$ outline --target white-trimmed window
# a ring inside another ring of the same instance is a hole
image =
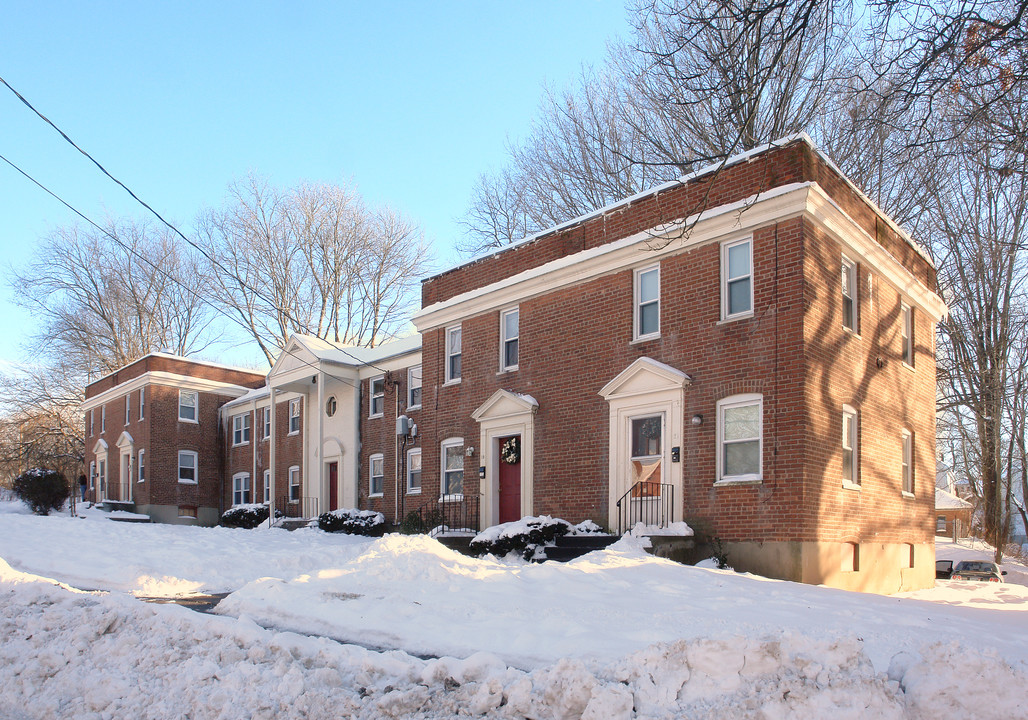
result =
[[[913,434],[908,430],[904,429],[901,433],[902,455],[901,463],[902,483],[902,492],[910,496],[914,495],[913,441]]]
[[[325,406],[325,413],[327,417],[333,417],[337,411],[337,407],[338,407],[336,398],[334,395],[329,397],[326,401]]]
[[[94,435],[94,409],[89,410],[89,435],[92,436]]]
[[[240,472],[233,476],[233,506],[250,504],[252,500],[251,495],[250,474],[247,472]]]
[[[634,274],[634,340],[659,337],[660,331],[660,278],[659,265],[636,270]]]
[[[422,366],[418,365],[408,369],[407,386],[408,390],[407,407],[408,410],[420,408],[422,403]]]
[[[379,497],[383,495],[384,485],[384,457],[380,452],[369,456],[369,494],[373,497]]]
[[[289,401],[289,435],[294,435],[299,433],[300,429],[300,399],[297,398]]]
[[[516,370],[518,366],[519,348],[519,308],[514,308],[500,313],[500,330],[501,336],[500,359],[501,371],[507,371]]]
[[[198,417],[197,409],[198,401],[198,391],[179,390],[179,403],[178,418],[180,421],[193,422],[198,422]]]
[[[101,434],[105,433],[106,429],[106,404],[101,407]]]
[[[901,322],[902,356],[903,362],[910,367],[914,367],[914,316],[912,307],[905,304],[901,304]]]
[[[139,391],[139,419],[140,421],[144,419],[145,403],[145,387],[141,387]]]
[[[762,394],[741,394],[722,399],[717,404],[717,440],[719,448],[717,462],[718,482],[760,482],[762,478]]]
[[[753,311],[752,238],[721,244],[721,297],[722,319],[726,320],[751,316]]]
[[[445,382],[458,382],[461,378],[462,333],[462,329],[459,325],[455,327],[447,328],[445,332],[446,352]]]
[[[946,516],[942,515],[938,515],[936,523],[936,534],[945,534],[947,531],[947,523]]]
[[[125,419],[124,423],[126,426],[130,424],[131,414],[131,395],[130,393],[125,396]]]
[[[263,503],[270,503],[271,495],[271,473],[270,469],[265,469],[263,473]]]
[[[271,408],[266,406],[263,410],[263,440],[268,440],[271,436]]]
[[[98,460],[97,471],[97,480],[101,496],[104,496],[107,486],[106,482],[107,478],[107,468],[106,455]]]
[[[251,426],[250,415],[249,412],[233,416],[232,420],[233,426],[233,446],[244,445],[249,443]]]
[[[288,468],[289,491],[289,501],[295,503],[300,501],[300,470],[299,466],[292,466]]]
[[[441,443],[441,494],[444,498],[463,495],[464,460],[464,442],[462,438],[448,438]]]
[[[846,257],[842,255],[841,270],[841,288],[843,319],[843,326],[854,332],[858,332],[858,298],[857,265]]]
[[[860,486],[858,443],[859,439],[859,421],[857,409],[845,404],[842,411],[842,475],[843,485],[856,488]]]
[[[138,465],[138,483],[144,483],[145,479],[145,450],[139,450],[137,463]]]
[[[198,474],[197,470],[198,460],[198,454],[194,451],[178,451],[178,481],[181,483],[196,484],[198,481]]]
[[[369,417],[373,418],[382,416],[384,412],[385,388],[385,382],[384,375],[369,379]]]
[[[96,470],[96,461],[91,461],[89,465],[89,489],[93,490],[95,486]]]
[[[419,494],[421,491],[421,483],[422,457],[420,448],[414,448],[407,451],[407,473],[406,490],[408,494]]]

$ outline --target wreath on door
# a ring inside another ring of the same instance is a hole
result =
[[[501,447],[500,452],[501,460],[505,463],[510,465],[517,464],[520,460],[520,437],[514,436],[505,441]]]

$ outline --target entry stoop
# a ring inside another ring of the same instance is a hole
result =
[[[618,538],[612,535],[575,535],[558,537],[554,547],[545,547],[546,559],[559,562],[567,562],[580,557],[590,552],[603,549],[613,544]]]

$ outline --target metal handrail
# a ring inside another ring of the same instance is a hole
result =
[[[448,496],[430,500],[406,516],[403,525],[406,532],[428,534],[433,537],[451,531],[472,531],[477,533],[479,529],[479,495]]]
[[[618,535],[624,534],[639,522],[664,529],[674,522],[674,485],[655,481],[638,481],[616,503],[618,519]]]
[[[315,496],[304,496],[292,501],[288,495],[283,495],[277,499],[275,505],[276,511],[281,513],[282,517],[288,518],[305,519],[312,519],[318,517],[319,502],[319,498]]]

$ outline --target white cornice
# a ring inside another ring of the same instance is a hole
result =
[[[825,227],[853,253],[869,264],[915,304],[937,321],[945,314],[945,305],[937,295],[929,290],[831,200],[816,183],[808,182],[787,185],[677,221],[546,263],[424,308],[413,316],[414,324],[421,333],[546,294],[556,288],[585,283],[596,278],[691,250],[700,245],[743,237],[764,226],[798,216],[807,216]]]
[[[87,411],[148,385],[157,385],[174,387],[179,389],[194,390],[206,392],[216,392],[220,394],[238,397],[247,393],[251,389],[232,384],[160,371],[150,371],[111,388],[91,398],[84,400],[80,407],[82,411]]]

